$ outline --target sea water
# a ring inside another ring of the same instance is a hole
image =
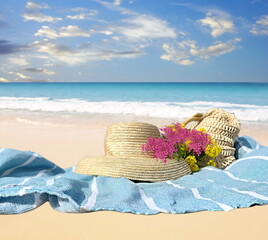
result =
[[[66,114],[101,114],[124,115],[132,115],[146,117],[175,118],[183,119],[188,118],[198,112],[201,113],[213,108],[221,108],[236,115],[242,122],[251,123],[261,123],[268,124],[268,83],[0,83],[0,104],[1,114],[13,112],[24,112]]]

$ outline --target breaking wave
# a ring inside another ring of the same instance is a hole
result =
[[[95,102],[83,100],[77,98],[63,99],[43,98],[39,97],[35,98],[27,97],[0,97],[0,109],[5,110],[18,110],[61,113],[64,112],[70,113],[101,114],[130,114],[140,116],[160,117],[169,118],[180,118],[178,119],[188,118],[198,112],[204,112],[211,108],[222,108],[229,112],[234,113],[241,121],[250,122],[259,122],[268,123],[268,106],[253,105],[245,104],[238,104],[219,102],[202,101],[186,102],[131,102],[109,101]]]

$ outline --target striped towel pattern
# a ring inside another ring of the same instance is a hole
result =
[[[211,167],[207,167],[196,173],[181,178],[177,180],[154,183],[135,183],[125,178],[115,178],[100,176],[87,176],[74,173],[74,168],[63,169],[39,155],[32,152],[0,148],[0,214],[17,214],[32,210],[47,202],[56,210],[63,212],[88,212],[102,210],[108,210],[141,214],[174,213],[182,213],[202,211],[227,211],[238,208],[247,207],[257,204],[262,205],[268,203],[268,147],[262,146],[249,137],[239,137],[235,144],[237,160],[224,170]]]

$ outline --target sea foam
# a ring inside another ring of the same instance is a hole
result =
[[[250,122],[259,122],[268,123],[268,106],[264,106],[245,104],[240,104],[220,102],[205,101],[183,102],[141,102],[135,101],[131,102],[115,101],[108,101],[92,102],[76,98],[64,99],[57,99],[41,97],[34,98],[28,97],[0,97],[0,109],[5,110],[14,110],[42,112],[67,113],[104,114],[128,114],[140,116],[160,117],[169,118],[176,118],[181,119],[188,118],[196,113],[201,113],[206,111],[211,108],[222,108],[229,112],[234,113],[241,121]]]

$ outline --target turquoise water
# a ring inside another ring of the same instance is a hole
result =
[[[144,116],[164,117],[171,118],[179,115],[183,118],[187,118],[197,112],[202,112],[214,107],[219,107],[236,114],[242,121],[255,122],[268,122],[268,83],[0,83],[0,109],[5,110],[18,110],[48,112],[92,113],[129,114]]]
[[[118,101],[163,102],[184,102],[201,101],[239,103],[258,105],[268,105],[268,84],[264,83],[260,83],[256,84],[252,83],[9,83],[0,84],[0,97],[44,97],[56,99],[69,99],[73,98],[91,101]]]

